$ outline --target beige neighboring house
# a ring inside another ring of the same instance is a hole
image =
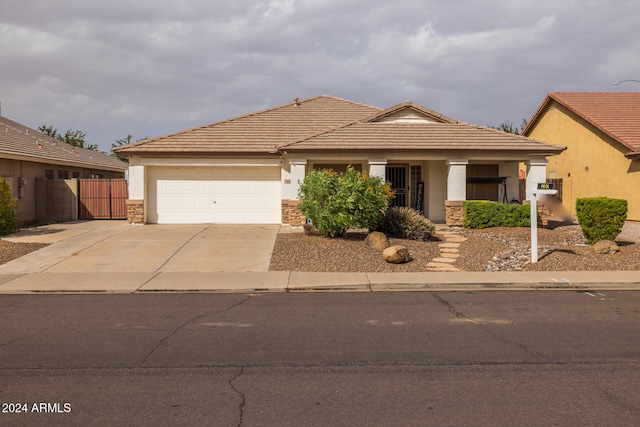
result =
[[[331,96],[320,96],[300,101],[296,97],[291,103],[202,126],[134,143],[114,150],[118,155],[130,157],[128,216],[130,222],[165,223],[203,223],[300,224],[305,220],[297,209],[299,184],[310,170],[329,168],[340,172],[349,165],[391,183],[396,195],[395,204],[419,209],[433,221],[461,225],[463,200],[471,199],[511,201],[519,197],[518,163],[526,162],[529,181],[545,180],[547,157],[561,152],[564,148],[456,120],[412,102],[405,102],[383,109]]]
[[[10,184],[14,196],[18,198],[18,208],[19,220],[24,223],[41,222],[45,205],[45,181],[69,180],[75,178],[124,178],[128,165],[118,159],[97,151],[74,147],[31,128],[0,116],[0,176]]]
[[[568,147],[566,151],[549,159],[546,176],[551,179],[562,179],[563,197],[563,208],[574,216],[576,212],[575,206],[577,198],[605,196],[627,200],[629,209],[627,219],[640,222],[640,92],[555,92],[548,94],[523,131],[524,136]]]

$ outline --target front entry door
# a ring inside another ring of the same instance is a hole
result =
[[[408,167],[405,165],[387,165],[385,174],[386,176],[386,181],[391,183],[391,188],[395,195],[395,198],[391,201],[391,206],[395,206],[404,207],[408,206],[408,185],[407,173]]]

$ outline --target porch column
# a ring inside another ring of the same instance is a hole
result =
[[[128,185],[129,197],[126,202],[127,210],[127,219],[130,224],[141,224],[145,222],[144,202],[145,196],[145,167],[141,165],[136,157],[130,158],[128,178]]]
[[[300,186],[306,175],[306,171],[307,159],[289,159],[289,164],[290,170],[289,175],[289,179],[285,181],[285,191],[283,191],[282,208],[282,223],[294,226],[302,226],[306,221],[306,217],[298,210],[298,193]]]
[[[288,194],[285,194],[285,198],[293,199],[297,199],[298,192],[300,187],[300,184],[304,179],[306,175],[306,171],[307,159],[289,159],[290,171],[290,176],[291,184],[289,188]]]
[[[549,160],[543,159],[533,159],[526,162],[526,167],[527,171],[526,178],[526,199],[529,200],[531,199],[530,191],[537,188],[537,183],[542,183],[546,182],[546,168]]]
[[[384,183],[386,179],[386,171],[387,159],[369,159],[368,161],[369,171],[369,175],[377,177]]]
[[[450,226],[463,226],[463,216],[464,218],[463,204],[466,199],[466,170],[469,162],[468,159],[451,159],[447,161],[447,200],[445,201],[446,215],[446,224]]]

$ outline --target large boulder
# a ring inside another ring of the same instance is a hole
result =
[[[385,249],[382,254],[384,260],[389,263],[400,264],[409,262],[411,259],[408,249],[404,246],[396,245]]]
[[[617,252],[620,250],[618,245],[614,241],[608,240],[601,240],[593,245],[594,251],[598,254],[607,254],[611,253],[612,254]]]
[[[364,241],[365,245],[373,249],[379,250],[383,250],[389,247],[390,245],[389,241],[387,237],[383,232],[375,231],[368,234]]]

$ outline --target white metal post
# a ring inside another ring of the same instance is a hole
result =
[[[530,210],[531,232],[531,263],[537,263],[538,261],[537,222],[537,193],[531,193],[530,204]]]
[[[537,197],[539,194],[544,195],[556,195],[558,190],[550,189],[548,184],[543,183],[539,185],[536,180],[532,180],[531,185],[532,189],[527,191],[530,196],[530,210],[531,232],[531,263],[538,263],[538,250],[537,227]]]

